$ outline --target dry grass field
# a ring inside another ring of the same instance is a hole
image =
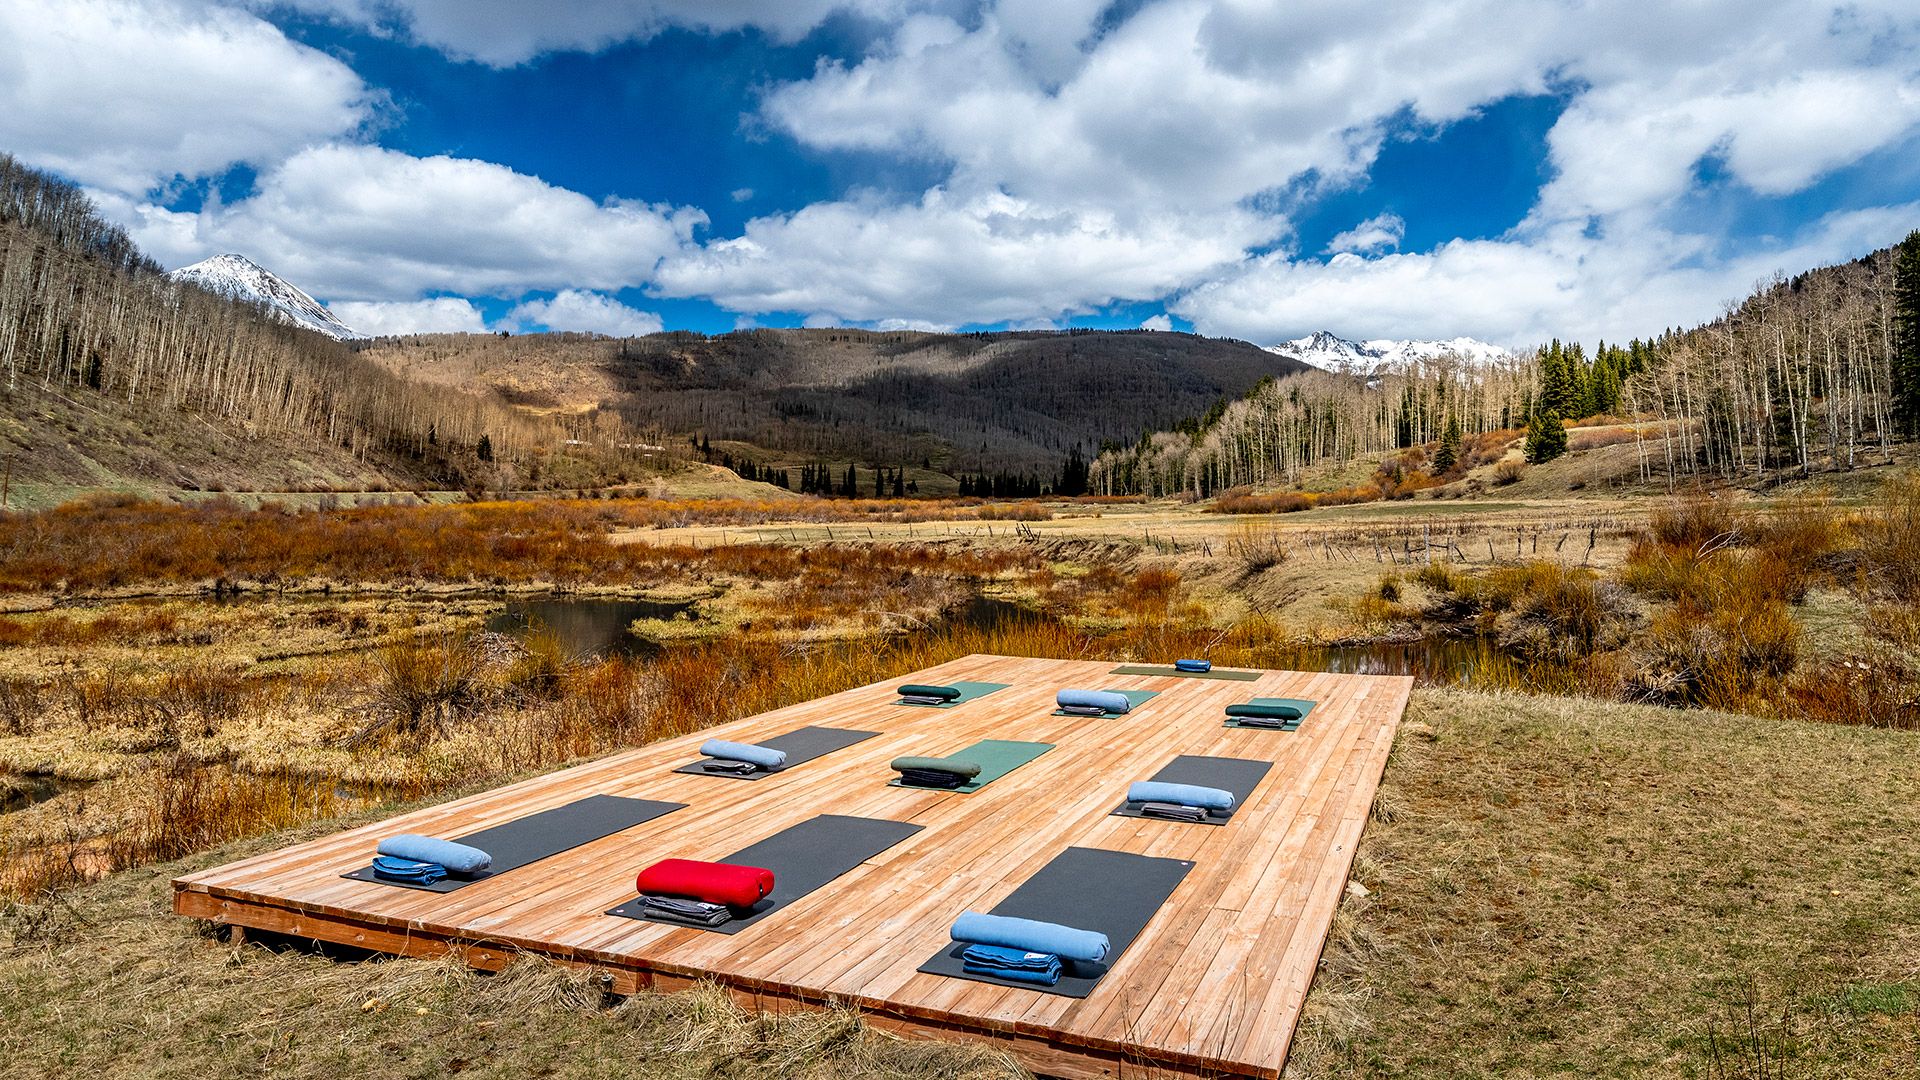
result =
[[[965,1051],[894,1043],[847,1016],[755,1022],[710,996],[604,1005],[594,991],[540,968],[487,979],[428,964],[328,961],[298,950],[220,945],[161,913],[166,876],[332,828],[977,652],[1150,661],[1200,653],[1226,666],[1313,666],[1329,642],[1469,642],[1480,657],[1419,693],[1385,780],[1378,809],[1292,1064],[1295,1075],[1827,1077],[1892,1075],[1914,1055],[1920,971],[1914,940],[1911,759],[1920,706],[1920,478],[1885,473],[1874,482],[1769,495],[1411,500],[1262,516],[1121,500],[1044,503],[604,499],[300,512],[216,500],[187,507],[107,499],[0,521],[0,956],[0,1074],[22,1062],[94,1062],[136,1075],[230,1070],[410,1076],[465,1069],[592,1076],[628,1064],[651,1076],[1004,1076],[1012,1066]],[[582,657],[551,636],[517,640],[482,629],[509,597],[652,597],[686,606],[684,616],[636,624],[667,645],[643,656]],[[964,614],[984,596],[1000,614],[977,624]]]

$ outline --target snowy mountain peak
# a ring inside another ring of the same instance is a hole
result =
[[[1329,371],[1347,371],[1365,374],[1384,366],[1417,365],[1453,356],[1471,366],[1507,359],[1513,355],[1510,350],[1466,337],[1440,341],[1380,339],[1357,342],[1342,338],[1328,331],[1320,331],[1311,335],[1266,347],[1267,351]]]
[[[235,254],[220,254],[194,264],[171,271],[167,276],[171,280],[195,285],[205,290],[237,300],[263,305],[283,320],[338,340],[364,336],[347,326],[310,295],[242,256]]]

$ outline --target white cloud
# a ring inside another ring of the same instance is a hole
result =
[[[1007,320],[1050,319],[1120,300],[1158,297],[1235,262],[1245,245],[1261,241],[1265,224],[1253,214],[1231,211],[1206,219],[1171,216],[1123,224],[1107,213],[1052,209],[1000,193],[961,199],[935,188],[914,205],[894,206],[874,200],[815,204],[793,214],[753,219],[741,237],[675,253],[661,263],[653,289],[662,296],[708,296],[729,310],[753,313],[794,311],[837,321],[868,323],[888,319],[943,326]]]
[[[31,164],[57,171],[86,184],[134,194],[170,179],[219,173],[235,163],[272,163],[311,143],[352,134],[369,120],[376,97],[348,67],[328,55],[288,40],[278,29],[244,12],[183,0],[8,0],[0,5],[0,146]]]
[[[222,251],[241,252],[322,297],[389,301],[431,292],[515,296],[530,290],[573,288],[616,289],[644,282],[661,256],[691,241],[692,230],[707,219],[698,211],[614,200],[603,203],[493,163],[447,157],[421,158],[375,147],[334,145],[305,150],[264,175],[247,198],[190,215],[141,205],[121,213],[139,242],[180,262]]]
[[[1380,214],[1359,223],[1352,228],[1336,235],[1326,248],[1329,253],[1351,252],[1363,254],[1398,247],[1405,234],[1405,221],[1398,216],[1390,212]]]
[[[341,301],[328,305],[331,311],[351,328],[367,336],[378,336],[426,333],[483,333],[487,330],[482,313],[463,297],[436,297],[417,301],[390,302]]]
[[[1376,337],[1435,338],[1466,335],[1513,347],[1529,347],[1553,337],[1586,339],[1646,336],[1708,318],[1773,274],[1843,261],[1890,242],[1920,219],[1920,202],[1906,205],[1832,214],[1814,223],[1794,242],[1721,260],[1708,259],[1714,240],[1654,230],[1632,235],[1592,236],[1571,226],[1524,238],[1451,242],[1425,254],[1396,254],[1370,259],[1343,252],[1323,262],[1268,255],[1185,295],[1172,308],[1204,334],[1237,336],[1260,342],[1280,341],[1320,329]]]
[[[1760,263],[1792,267],[1795,253],[1858,254],[1898,231],[1844,245],[1829,222],[1779,243],[1712,244],[1672,217],[1711,157],[1719,183],[1759,200],[1794,193],[1869,153],[1903,145],[1920,123],[1920,25],[1909,5],[1873,0],[1834,10],[1787,0],[1713,0],[1655,12],[1621,1],[1544,6],[1512,0],[1380,1],[1160,0],[1116,17],[1087,2],[1045,6],[1001,0],[967,22],[931,13],[904,19],[881,45],[856,63],[823,62],[809,78],[776,87],[763,104],[764,120],[817,150],[874,152],[944,164],[948,177],[918,203],[833,202],[750,224],[744,237],[669,259],[660,278],[670,295],[710,295],[726,305],[828,311],[843,319],[1022,320],[1192,288],[1174,307],[1212,333],[1305,332],[1339,314],[1350,333],[1526,339],[1541,333],[1646,331],[1710,317],[1721,301],[1744,292]],[[1552,91],[1570,101],[1550,136],[1552,179],[1524,225],[1498,240],[1455,241],[1429,253],[1384,254],[1404,240],[1405,222],[1385,214],[1336,236],[1327,263],[1248,251],[1291,235],[1295,202],[1363,179],[1383,141],[1408,125],[1431,133],[1510,95]],[[1109,247],[1158,255],[1176,222],[1204,252],[1130,275],[1061,256],[1093,246],[1050,238],[1024,243],[985,242],[965,226],[990,199],[1011,199],[1021,220],[1093,222]],[[829,259],[833,228],[853,238],[844,262]],[[923,245],[953,252],[950,266],[915,254]]]
[[[661,332],[664,323],[657,314],[638,310],[600,293],[570,289],[561,291],[550,299],[539,299],[522,302],[509,313],[508,319],[523,328],[538,327],[556,331],[574,331],[596,333],[617,337],[637,336]]]
[[[756,28],[784,40],[797,39],[835,13],[843,12],[875,18],[890,16],[906,5],[898,0],[690,0],[544,0],[538,4],[515,0],[280,0],[288,6],[327,15],[379,31],[395,32],[458,57],[497,66],[513,66],[545,53],[563,51],[596,51],[628,41],[644,40],[673,25],[714,32]]]
[[[1166,332],[1174,330],[1171,318],[1163,313],[1149,317],[1140,324],[1140,328],[1153,331]]]

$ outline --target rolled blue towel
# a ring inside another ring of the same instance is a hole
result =
[[[700,753],[708,757],[727,760],[748,762],[768,770],[780,769],[786,765],[787,755],[782,751],[761,746],[715,739],[709,739],[700,746]]]
[[[971,945],[988,945],[1031,952],[1048,953],[1067,959],[1093,962],[1106,958],[1110,947],[1107,937],[1103,934],[1047,922],[983,914],[967,911],[956,920],[949,931],[953,940]]]
[[[469,875],[489,868],[492,863],[492,856],[481,849],[454,842],[417,834],[401,834],[384,839],[377,846],[377,854],[396,858],[438,864],[454,874]]]
[[[1222,789],[1193,785],[1152,781],[1133,782],[1128,788],[1127,801],[1136,803],[1157,802],[1199,807],[1211,810],[1227,811],[1233,808],[1235,800],[1233,793]]]
[[[1212,666],[1210,661],[1202,659],[1178,659],[1175,663],[1176,670],[1184,672],[1203,673],[1209,672]]]
[[[1125,695],[1116,692],[1072,689],[1063,689],[1056,694],[1057,705],[1063,708],[1071,706],[1096,707],[1110,713],[1128,713],[1132,707],[1131,702]]]
[[[969,946],[962,952],[963,966],[966,971],[1011,980],[1050,986],[1057,984],[1062,971],[1062,964],[1059,955],[978,944]]]

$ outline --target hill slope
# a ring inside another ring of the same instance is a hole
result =
[[[1132,443],[1142,432],[1204,413],[1221,399],[1242,394],[1264,379],[1306,371],[1307,365],[1246,343],[1175,333],[1136,331],[1009,332],[984,334],[884,333],[841,329],[759,330],[712,336],[678,332],[615,340],[565,334],[520,336],[441,335],[379,340],[364,354],[410,378],[463,387],[485,386],[526,407],[566,412],[599,406],[615,410],[633,426],[668,436],[737,440],[790,454],[842,457],[887,464],[933,462],[947,469],[1052,475],[1072,447],[1091,455],[1103,442]]]

